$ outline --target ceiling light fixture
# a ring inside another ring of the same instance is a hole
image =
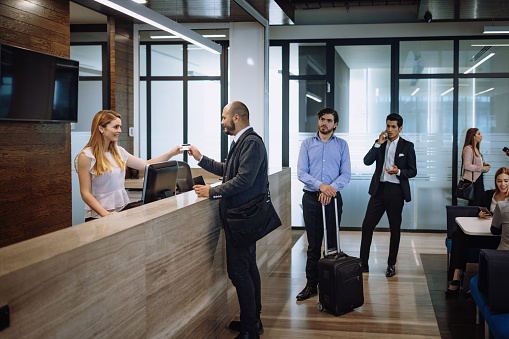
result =
[[[170,35],[160,35],[156,34],[152,35],[151,33],[150,38],[153,39],[181,39],[181,37],[180,36]],[[225,38],[226,36],[226,34],[204,34],[203,37],[208,38]]]
[[[195,32],[168,18],[142,5],[129,0],[94,0],[104,5],[114,9],[169,33],[178,36],[187,41],[203,48],[215,54],[220,54],[222,49],[221,45],[217,44]]]
[[[467,74],[474,70],[481,64],[487,60],[495,55],[495,53],[491,53],[476,64],[466,71],[465,70],[464,74]]]
[[[495,89],[493,88],[491,88],[484,91],[482,91],[480,92],[475,94],[474,96],[475,96],[489,92]]]
[[[484,26],[484,30],[483,33],[486,34],[509,34],[509,26]]]
[[[320,103],[322,102],[322,98],[317,95],[310,92],[307,92],[306,97],[307,97]]]
[[[420,88],[416,88],[412,93],[411,96],[413,96],[418,92],[420,91]]]
[[[475,47],[489,47],[487,46],[492,47],[508,47],[509,45],[509,44],[473,44],[470,46]]]
[[[451,88],[445,91],[440,95],[443,96],[448,93],[454,90],[454,87],[451,87]]]

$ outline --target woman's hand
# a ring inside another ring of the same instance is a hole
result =
[[[489,163],[483,163],[483,168],[482,166],[483,171],[488,172],[489,172],[490,168],[491,167]]]
[[[184,151],[181,150],[181,145],[178,145],[176,146],[170,151],[171,157],[178,155],[183,153]]]
[[[484,218],[485,219],[490,217],[492,216],[488,213],[481,211],[480,211],[478,215],[480,218]]]

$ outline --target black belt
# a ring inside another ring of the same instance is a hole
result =
[[[319,196],[320,192],[321,191],[316,191],[314,192],[303,189],[303,192],[309,194],[316,195],[314,196]]]
[[[398,183],[396,183],[384,181],[380,181],[379,184],[384,184],[397,185],[401,185]]]

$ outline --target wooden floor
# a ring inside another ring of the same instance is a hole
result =
[[[397,267],[397,275],[392,278],[385,278],[386,261],[388,253],[389,233],[375,232],[370,257],[370,273],[364,275],[364,290],[365,304],[353,312],[337,317],[317,310],[318,297],[316,296],[302,302],[296,301],[295,297],[306,284],[305,274],[306,242],[305,234],[299,237],[291,251],[263,284],[262,293],[262,312],[261,317],[265,331],[262,338],[428,338],[452,337],[447,327],[439,329],[439,322],[446,326],[448,317],[439,314],[437,320],[427,281],[435,282],[436,298],[443,302],[443,292],[446,288],[445,273],[445,260],[440,261],[441,267],[437,267],[437,262],[429,261],[427,265],[435,265],[431,268],[439,272],[443,269],[443,278],[438,279],[441,285],[436,287],[437,281],[430,270],[425,274],[421,255],[431,255],[425,258],[445,258],[444,234],[430,234],[402,233]],[[347,254],[358,257],[361,233],[341,231],[341,247]],[[233,338],[238,334],[226,329],[219,338]],[[473,312],[474,306],[470,305],[468,313]]]

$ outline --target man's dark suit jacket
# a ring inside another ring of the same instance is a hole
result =
[[[225,215],[226,208],[232,208],[240,206],[252,200],[260,194],[267,192],[267,185],[268,177],[267,168],[268,166],[266,148],[261,138],[255,133],[251,127],[244,132],[231,150],[225,163],[215,161],[205,156],[201,160],[198,165],[208,171],[223,177],[223,184],[210,188],[209,193],[210,199],[221,199],[220,206],[222,216]]]
[[[396,149],[394,163],[401,172],[397,177],[400,181],[400,185],[405,201],[407,202],[411,201],[411,193],[408,179],[416,176],[417,172],[416,163],[416,157],[413,143],[406,140],[400,137]],[[378,149],[373,145],[364,158],[364,164],[368,166],[373,164],[376,160],[376,168],[371,181],[369,189],[369,193],[372,197],[376,194],[380,181],[385,159],[385,154],[387,142],[384,142]]]

